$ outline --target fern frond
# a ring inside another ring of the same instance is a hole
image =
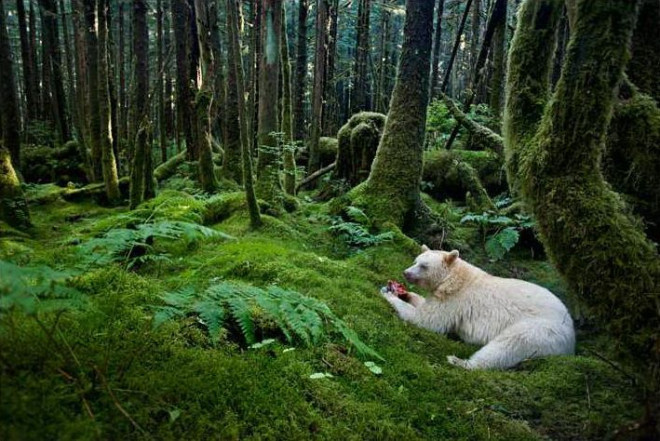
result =
[[[237,322],[243,333],[244,338],[248,344],[254,344],[256,340],[254,329],[254,325],[250,308],[250,305],[244,298],[236,296],[227,300],[227,304],[231,313],[232,318]]]

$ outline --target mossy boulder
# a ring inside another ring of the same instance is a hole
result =
[[[81,183],[83,184],[88,182],[86,174],[85,161],[81,155],[76,141],[70,141],[61,147],[35,146],[24,146],[21,150],[21,172],[26,182],[37,183],[53,182],[61,186],[65,186],[68,182]]]
[[[338,132],[337,164],[333,176],[338,179],[342,179],[354,186],[365,180],[368,176],[385,126],[386,116],[382,114],[373,112],[361,112],[352,116],[349,120]]]

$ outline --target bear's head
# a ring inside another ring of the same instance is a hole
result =
[[[433,291],[445,280],[452,270],[452,266],[460,256],[458,250],[454,250],[450,252],[431,250],[426,245],[422,245],[422,252],[415,260],[413,265],[404,271],[403,275],[408,282],[415,284],[429,290]]]

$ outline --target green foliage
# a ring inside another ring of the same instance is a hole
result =
[[[85,300],[81,292],[70,286],[71,279],[78,273],[71,271],[59,271],[45,265],[35,266],[19,266],[10,262],[0,260],[0,304],[0,315],[12,310],[17,310],[29,315],[44,312],[59,311],[84,307]]]
[[[373,224],[364,211],[354,206],[348,206],[345,211],[347,216],[350,220],[347,221],[338,216],[332,218],[332,226],[328,229],[341,240],[348,245],[356,250],[378,245],[385,242],[393,240],[394,234],[390,231],[375,234],[371,232],[374,228]]]
[[[222,282],[211,286],[199,294],[188,288],[164,294],[161,298],[167,306],[157,307],[154,317],[154,326],[158,326],[167,321],[190,314],[195,314],[206,327],[213,343],[217,342],[223,328],[229,319],[238,325],[247,344],[255,345],[257,340],[255,332],[258,325],[257,318],[264,317],[274,321],[289,343],[299,341],[307,346],[318,343],[320,339],[326,332],[326,325],[330,325],[337,332],[361,354],[383,359],[374,350],[361,341],[357,334],[322,301],[273,285],[264,290],[250,285],[229,282]]]
[[[114,228],[78,246],[78,251],[83,265],[105,265],[112,262],[120,262],[130,268],[137,264],[152,261],[169,261],[169,255],[159,249],[156,245],[162,241],[183,240],[187,243],[205,239],[219,239],[228,240],[233,238],[223,233],[195,223],[182,221],[157,221],[149,220],[128,228]]]
[[[428,138],[428,144],[433,147],[438,147],[442,146],[455,126],[456,122],[442,99],[435,99],[430,104],[427,111],[427,115],[426,130]]]
[[[529,215],[517,213],[510,217],[494,211],[489,211],[479,214],[471,213],[463,216],[460,222],[479,226],[483,239],[483,245],[489,257],[494,260],[500,260],[517,244],[520,238],[520,231],[528,229],[532,229],[535,224]],[[494,203],[498,209],[503,208],[511,203],[511,198],[504,198]]]

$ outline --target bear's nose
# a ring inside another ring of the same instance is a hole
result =
[[[408,270],[405,270],[403,273],[404,278],[409,282],[412,282],[413,277],[412,273]]]

